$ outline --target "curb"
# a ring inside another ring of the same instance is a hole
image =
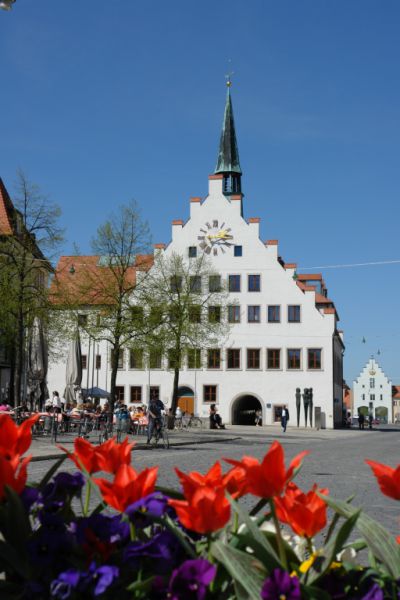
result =
[[[211,443],[220,443],[236,441],[242,439],[239,435],[235,437],[223,438],[218,438],[202,439],[197,441],[195,440],[175,442],[170,442],[170,448],[175,447],[193,445],[197,445]],[[56,460],[60,458],[65,455],[62,453],[58,453],[56,454],[51,454],[39,456],[32,456],[31,462],[36,462],[50,460]],[[154,448],[142,443],[135,444],[134,450],[153,450]]]

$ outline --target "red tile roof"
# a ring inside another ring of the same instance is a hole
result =
[[[113,304],[117,282],[110,267],[99,265],[100,256],[61,256],[50,288],[50,296],[53,303],[60,306],[73,304],[78,305],[109,305]],[[125,282],[128,289],[136,284],[136,271],[147,270],[152,266],[154,258],[152,255],[137,255],[133,266],[127,269]]]
[[[13,216],[15,212],[15,209],[7,191],[3,182],[0,177],[0,235],[11,235],[14,233],[13,222]]]

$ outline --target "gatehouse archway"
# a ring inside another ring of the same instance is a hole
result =
[[[249,394],[243,394],[235,399],[231,407],[231,422],[235,425],[255,425],[256,411],[261,411],[262,419],[264,418],[262,411],[262,406],[260,400],[256,396]]]
[[[190,387],[186,386],[182,386],[178,388],[178,401],[177,405],[181,408],[182,412],[186,412],[192,414],[194,413],[194,392]]]
[[[380,406],[382,407],[377,407],[375,410],[375,417],[379,419],[381,423],[388,423],[388,411],[387,407],[386,407]]]

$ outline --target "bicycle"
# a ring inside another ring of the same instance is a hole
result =
[[[154,426],[151,438],[150,437],[149,442],[153,441],[152,443],[153,447],[158,447],[160,441],[162,441],[163,446],[165,449],[169,449],[169,440],[167,430],[164,423],[162,418],[155,418],[154,421]]]
[[[188,428],[194,428],[201,429],[203,425],[202,419],[196,416],[192,415],[191,414],[188,420],[187,419],[183,420],[182,426],[187,429]]]

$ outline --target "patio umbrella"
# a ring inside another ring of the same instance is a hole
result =
[[[27,378],[27,395],[32,407],[39,406],[49,397],[47,387],[46,380],[48,364],[48,359],[47,344],[44,335],[41,323],[38,317],[35,317],[32,328],[29,343]]]
[[[70,344],[66,367],[66,388],[64,392],[64,397],[67,404],[75,402],[75,390],[80,387],[82,376],[82,370],[81,347],[79,332],[78,329]]]

